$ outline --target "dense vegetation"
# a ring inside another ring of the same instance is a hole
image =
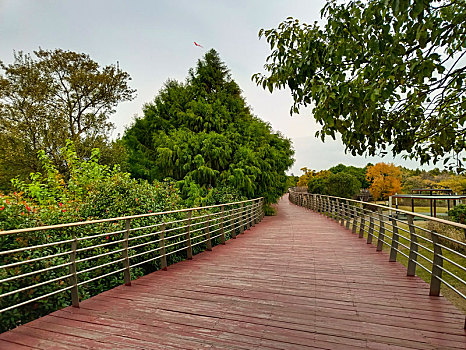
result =
[[[85,160],[79,159],[72,142],[68,141],[66,146],[60,150],[60,155],[65,161],[66,176],[60,173],[49,158],[42,151],[39,156],[43,171],[30,174],[29,181],[14,179],[13,184],[17,191],[7,195],[0,195],[0,230],[16,229],[138,214],[178,209],[183,204],[176,188],[172,184],[132,179],[129,173],[124,173],[116,166],[112,169],[106,165],[99,164],[99,150],[94,149],[90,158]],[[110,223],[106,224],[64,229],[48,230],[45,234],[40,231],[26,234],[6,235],[0,236],[0,246],[3,251],[67,240],[73,237],[86,237],[106,233],[102,237],[89,241],[84,241],[80,244],[100,244],[116,241],[122,237],[106,234],[122,229],[121,224]],[[40,286],[41,283],[69,273],[67,266],[22,278],[11,283],[1,283],[0,294],[33,284],[39,285],[26,293],[16,293],[0,300],[0,308],[63,288],[63,281]],[[1,314],[1,332],[20,322],[25,322],[62,307],[69,305],[70,297],[67,291]],[[68,254],[59,256],[0,270],[0,279],[68,263]],[[69,251],[69,245],[65,244],[34,250],[28,249],[14,254],[0,255],[0,265],[4,265]],[[112,255],[111,251],[117,249],[117,245],[98,248],[98,253],[107,255],[81,263],[80,269],[106,266],[85,274],[80,278],[87,278],[111,272],[114,267],[104,265],[119,257],[119,253]],[[86,298],[120,284],[121,277],[109,276],[80,287],[81,298]],[[131,272],[135,277],[158,269],[158,264],[140,265]],[[145,225],[156,222],[155,219],[148,218],[138,224]]]
[[[290,141],[279,134],[272,131],[270,125],[252,115],[241,94],[240,88],[231,77],[228,70],[215,50],[211,50],[197,64],[196,68],[190,70],[185,84],[172,80],[168,81],[152,103],[147,104],[144,109],[144,117],[138,119],[126,132],[123,139],[129,151],[129,167],[133,176],[149,180],[162,180],[167,178],[175,180],[187,205],[212,204],[212,197],[215,192],[226,188],[235,189],[233,193],[249,198],[264,197],[268,203],[274,202],[285,192],[287,179],[285,172],[293,163]]]
[[[79,156],[90,157],[92,148],[100,148],[103,160],[110,164],[117,164],[124,161],[124,151],[118,142],[112,142],[109,137],[114,125],[108,120],[118,103],[133,99],[135,91],[128,86],[131,77],[116,65],[102,67],[87,55],[58,49],[50,51],[40,49],[32,55],[15,52],[13,64],[6,65],[0,61],[0,91],[0,177],[0,190],[10,190],[10,178],[20,175],[24,178],[32,172],[41,171],[41,163],[36,156],[38,151],[44,151],[51,161],[61,172],[65,170],[62,156],[59,150],[65,145],[65,139],[73,140]]]
[[[272,51],[265,66],[268,75],[255,74],[254,78],[258,85],[269,89],[289,87],[294,101],[291,111],[296,113],[300,106],[313,105],[313,117],[322,125],[320,136],[324,139],[327,135],[333,137],[339,133],[348,151],[354,155],[386,153],[401,154],[407,157],[417,159],[422,163],[438,160],[451,153],[457,156],[456,162],[461,160],[459,153],[465,149],[466,70],[464,56],[466,52],[466,1],[427,0],[423,1],[395,0],[343,1],[328,0],[321,12],[324,24],[302,24],[296,19],[288,18],[275,29],[261,30],[259,35],[265,37]],[[453,164],[461,168],[461,164]]]

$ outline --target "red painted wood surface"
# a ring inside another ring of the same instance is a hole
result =
[[[107,349],[361,349],[466,349],[464,315],[442,297],[429,297],[429,286],[417,277],[406,277],[406,269],[398,263],[389,263],[386,252],[379,252],[334,221],[289,203],[286,198],[280,202],[278,216],[267,217],[259,224],[222,246],[195,256],[192,260],[169,266],[168,271],[159,271],[134,281],[130,287],[122,286],[82,302],[79,309],[70,307],[56,312],[0,335],[0,349],[80,349],[84,348]]]

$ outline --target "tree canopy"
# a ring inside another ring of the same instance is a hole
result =
[[[402,174],[400,168],[396,166],[392,163],[388,164],[381,162],[367,168],[367,172],[366,175],[367,179],[371,184],[369,190],[371,194],[375,200],[382,199],[386,199],[390,196],[401,192],[401,184]]]
[[[293,151],[289,140],[271,130],[271,126],[253,115],[241,95],[241,91],[215,50],[210,50],[189,73],[185,83],[169,80],[161,90],[153,102],[144,106],[144,117],[138,118],[126,132],[123,139],[129,151],[129,166],[133,176],[152,180],[170,178],[176,180],[185,198],[189,198],[196,204],[201,204],[210,196],[223,187],[235,188],[242,196],[251,197],[263,196],[269,202],[274,202],[285,192],[287,179],[285,172],[293,163]]]
[[[135,91],[128,86],[130,76],[116,65],[101,67],[86,54],[58,49],[50,51],[40,49],[32,55],[20,52],[14,53],[14,62],[7,65],[0,61],[0,104],[0,151],[2,155],[0,159],[0,182],[4,182],[17,175],[40,171],[41,165],[36,154],[42,149],[56,166],[61,167],[64,163],[59,151],[65,144],[66,139],[73,140],[79,155],[90,156],[92,148],[99,147],[103,154],[109,155],[112,144],[107,137],[114,126],[108,119],[119,102],[133,100]]]
[[[443,158],[447,164],[450,152],[457,157],[465,148],[466,96],[465,92],[466,78],[465,56],[466,52],[466,2],[453,0],[380,0],[340,2],[328,0],[321,13],[326,23],[322,26],[316,24],[303,24],[291,17],[280,24],[277,29],[261,30],[258,36],[265,36],[272,51],[265,66],[268,75],[256,74],[252,77],[258,84],[269,89],[289,87],[294,100],[291,112],[296,113],[301,106],[313,105],[313,116],[323,127],[317,134],[324,140],[327,135],[334,138],[339,132],[347,151],[354,155],[370,155],[392,153],[419,160],[423,164]]]

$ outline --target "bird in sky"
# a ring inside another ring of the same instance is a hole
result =
[[[194,42],[195,46],[197,46],[202,48],[204,47],[196,42]]]

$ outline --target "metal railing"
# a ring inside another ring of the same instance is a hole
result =
[[[166,270],[168,265],[186,258],[191,259],[195,253],[205,250],[211,250],[214,244],[223,244],[230,238],[234,238],[262,220],[264,214],[262,197],[257,199],[211,206],[106,219],[6,231],[0,231],[0,246],[16,248],[7,250],[0,250],[0,314],[33,303],[52,299],[58,303],[59,294],[66,292],[65,298],[71,298],[71,305],[79,307],[80,298],[92,296],[92,290],[86,289],[87,285],[94,284],[94,291],[101,292],[105,285],[113,286],[120,284],[131,285],[132,275],[139,276],[158,269]]]
[[[442,283],[466,302],[466,243],[436,231],[443,227],[460,232],[463,236],[466,231],[466,225],[395,208],[344,198],[323,195],[298,192],[289,190],[289,198],[292,203],[320,213],[335,220],[361,238],[366,237],[366,241],[369,245],[374,241],[377,251],[381,251],[385,245],[389,250],[389,262],[397,261],[398,253],[407,260],[407,276],[415,276],[417,267],[430,274],[430,296],[439,296]]]

